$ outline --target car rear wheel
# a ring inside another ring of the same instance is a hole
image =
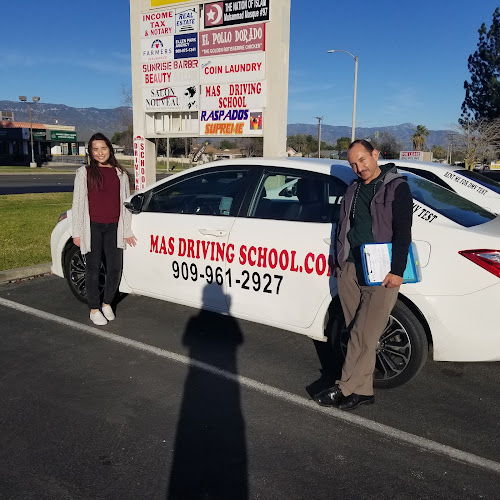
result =
[[[404,303],[398,300],[390,315],[388,323],[378,343],[376,351],[376,364],[374,372],[374,386],[380,388],[392,388],[400,386],[406,383],[416,376],[425,364],[428,353],[428,342],[424,328],[418,319]],[[340,312],[332,323],[330,337],[336,356],[344,362],[349,336],[342,313]]]
[[[85,272],[86,268],[85,257],[82,255],[78,246],[72,245],[65,255],[65,276],[71,291],[77,299],[87,304],[87,297],[85,283]],[[99,280],[99,290],[102,295],[105,281],[105,268],[103,263],[101,265]]]

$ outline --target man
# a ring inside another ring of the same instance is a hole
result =
[[[348,188],[342,203],[336,238],[336,250],[338,290],[346,324],[351,332],[341,378],[334,386],[319,393],[313,399],[322,406],[334,406],[344,410],[352,410],[363,404],[374,404],[373,385],[373,373],[375,365],[377,343],[386,326],[391,312],[397,299],[407,259],[411,238],[412,210],[412,196],[407,182],[392,163],[379,167],[378,162],[379,153],[367,140],[356,140],[348,147],[348,161],[358,177]],[[361,245],[365,243],[378,243],[392,242],[392,254],[391,269],[380,286],[367,286],[364,278],[361,260]]]

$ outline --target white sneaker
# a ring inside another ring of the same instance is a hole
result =
[[[115,319],[115,316],[112,309],[110,305],[103,305],[101,309],[104,316],[108,321],[111,321]]]
[[[100,311],[95,312],[95,313],[91,311],[90,314],[90,319],[94,324],[99,326],[103,326],[107,324],[107,320],[106,319]]]

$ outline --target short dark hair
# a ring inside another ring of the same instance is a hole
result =
[[[374,147],[369,141],[362,139],[357,139],[359,140],[355,140],[349,145],[348,150],[348,151],[357,144],[361,144],[369,153],[373,152],[375,148]]]

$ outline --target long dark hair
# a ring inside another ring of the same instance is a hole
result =
[[[100,140],[105,142],[110,152],[110,156],[107,163],[118,169],[122,172],[126,174],[131,184],[131,179],[130,175],[124,167],[123,168],[116,158],[114,152],[111,142],[103,133],[95,133],[90,139],[88,145],[88,151],[90,162],[89,166],[87,168],[88,190],[90,191],[95,189],[100,190],[102,189],[103,181],[102,175],[100,171],[98,162],[94,159],[92,151],[92,145],[94,141]]]

